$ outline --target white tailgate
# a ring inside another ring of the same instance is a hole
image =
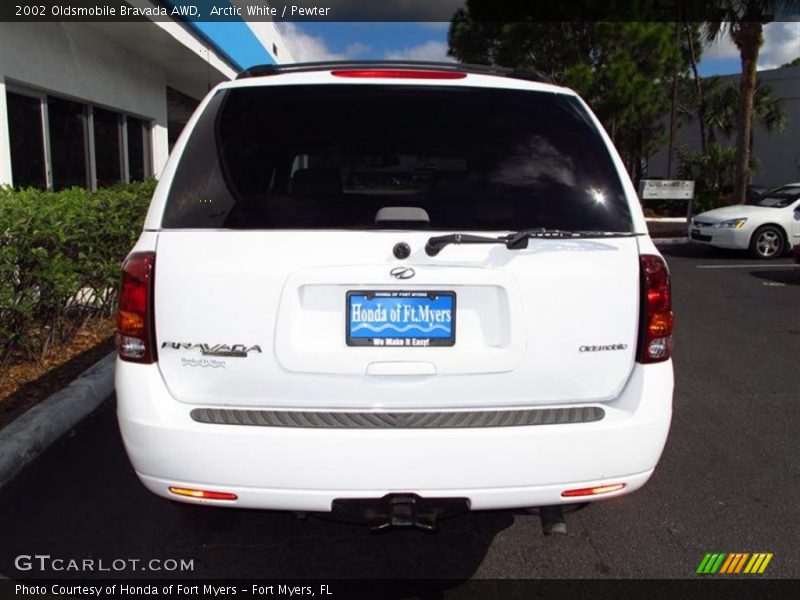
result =
[[[173,396],[190,404],[309,408],[464,407],[558,404],[610,400],[620,392],[633,368],[638,327],[639,283],[638,249],[635,238],[600,240],[531,240],[528,250],[508,251],[504,246],[450,246],[431,259],[421,250],[431,233],[415,232],[170,231],[158,233],[155,304],[159,367]],[[345,340],[345,296],[352,290],[412,290],[456,292],[456,343],[451,347],[403,348],[349,347]],[[244,356],[205,356],[197,344],[239,346],[249,350]],[[392,257],[392,247],[400,240],[409,243],[413,254],[404,262]],[[412,266],[416,273],[411,280],[397,280],[388,273],[398,265]],[[615,346],[615,350],[585,351],[591,346]]]

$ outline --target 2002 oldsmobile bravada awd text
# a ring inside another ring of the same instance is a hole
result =
[[[618,496],[639,489],[654,472],[669,430],[673,387],[671,354],[673,320],[667,267],[649,237],[635,191],[607,134],[579,96],[530,74],[452,65],[345,63],[256,68],[212,91],[192,118],[163,171],[139,240],[124,264],[118,322],[117,411],[125,446],[139,478],[152,492],[170,499],[214,505],[299,511],[331,511],[365,502],[462,506],[473,510],[557,505]]]

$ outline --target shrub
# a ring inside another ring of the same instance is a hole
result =
[[[705,154],[699,151],[695,152],[685,147],[678,147],[678,159],[679,165],[678,172],[680,179],[692,179],[696,181],[694,206],[695,213],[727,205],[731,202],[723,195],[723,188],[731,185],[735,171],[736,151],[733,146],[725,146],[715,143],[710,143]],[[761,167],[755,158],[751,158],[750,164],[751,172],[756,172]]]
[[[653,210],[655,209],[645,207],[643,210],[644,216],[647,218],[653,218],[658,217],[657,213]]]
[[[0,360],[7,361],[13,353],[22,353],[32,358],[40,358],[52,342],[67,342],[91,317],[111,315],[114,311],[121,262],[137,239],[155,186],[154,180],[141,183],[115,186],[92,192],[81,188],[52,192],[30,189],[15,191],[9,188],[0,188]]]

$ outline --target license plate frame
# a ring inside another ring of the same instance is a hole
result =
[[[348,290],[345,299],[345,340],[348,347],[394,348],[453,347],[456,342],[456,292],[451,290],[393,290]],[[353,299],[362,297],[370,304],[383,299],[388,306],[382,306],[386,313],[386,317],[381,324],[377,324],[381,319],[373,319],[354,325],[352,306]],[[411,306],[411,313],[417,312],[414,307],[427,305],[431,311],[449,311],[450,321],[409,322],[406,306]],[[399,306],[401,319],[393,319],[392,309]],[[402,332],[395,324],[408,329]]]

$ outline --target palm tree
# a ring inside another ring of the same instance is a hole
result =
[[[722,190],[730,184],[735,174],[736,156],[735,148],[727,145],[724,138],[721,144],[717,139],[719,134],[729,139],[736,128],[740,95],[739,89],[733,84],[722,87],[720,77],[710,77],[695,82],[696,86],[685,84],[682,94],[681,116],[690,122],[700,114],[700,102],[702,98],[704,119],[699,122],[702,138],[706,141],[705,148],[696,153],[683,146],[678,151],[679,177],[698,180],[698,203],[705,208],[717,207]],[[751,125],[759,127],[768,133],[785,131],[787,122],[781,99],[772,95],[770,88],[759,81],[756,87]],[[758,164],[753,157],[751,145],[749,170],[757,170]],[[751,144],[754,138],[752,130],[750,136]]]
[[[733,85],[721,87],[719,78],[713,77],[704,80],[702,85],[705,102],[705,124],[707,128],[707,136],[709,143],[717,143],[717,132],[722,132],[726,137],[730,137],[736,129],[738,120],[738,108],[741,104],[741,94],[739,89]],[[752,115],[750,121],[749,146],[751,154],[755,126],[761,127],[766,133],[784,132],[787,125],[787,118],[783,108],[782,100],[772,95],[772,89],[757,79],[753,100]]]
[[[688,51],[690,66],[692,71],[694,86],[694,101],[697,111],[700,131],[701,151],[704,154],[707,148],[706,129],[706,107],[702,81],[699,74],[698,68],[699,60],[702,49],[697,38],[700,32],[698,24],[684,21],[683,28],[686,38],[686,47]]]
[[[783,109],[783,104],[781,98],[774,97],[771,92],[771,88],[767,86],[762,86],[760,80],[756,87],[756,91],[754,99],[754,111],[755,123],[769,133],[776,132],[784,132],[788,126],[787,117]]]
[[[750,175],[750,155],[754,96],[756,88],[756,74],[759,51],[764,42],[763,33],[763,24],[770,21],[779,8],[786,10],[798,4],[797,0],[716,0],[716,9],[714,13],[714,20],[703,22],[703,33],[707,42],[714,42],[727,33],[739,51],[742,70],[739,89],[740,95],[736,132],[736,165],[734,181],[734,201],[743,202]]]
[[[690,123],[697,117],[701,143],[700,152],[704,155],[709,145],[717,144],[717,133],[721,132],[729,137],[734,129],[735,118],[738,107],[738,95],[733,85],[725,87],[721,86],[721,79],[717,76],[702,78],[695,76],[692,86],[685,84],[681,96],[680,115]]]

